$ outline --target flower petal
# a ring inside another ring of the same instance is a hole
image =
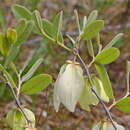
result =
[[[61,68],[57,79],[54,85],[54,90],[53,99],[54,107],[56,111],[57,112],[58,112],[60,104],[60,101],[58,93],[59,93],[58,90],[59,92],[58,87],[58,85],[59,79],[62,74],[65,70],[66,66],[66,64],[64,64]]]
[[[60,100],[66,107],[66,108],[72,112],[74,111],[76,104],[80,97],[82,91],[84,87],[84,83],[83,72],[80,66],[73,64],[68,64],[64,72],[60,75],[58,80],[57,81],[56,85],[58,89],[57,88],[57,92],[59,96]]]
[[[54,107],[56,111],[57,112],[58,112],[60,104],[60,100],[58,94],[58,85],[57,85],[59,78],[58,78],[55,84],[54,89],[53,99]]]

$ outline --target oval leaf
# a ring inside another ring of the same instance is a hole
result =
[[[41,58],[39,59],[38,59],[30,69],[22,78],[22,80],[23,82],[31,78],[32,76],[41,64],[43,61],[43,59]]]
[[[25,114],[28,118],[28,119],[30,122],[32,127],[34,128],[35,126],[35,121],[36,121],[34,113],[30,110],[26,108],[23,109]]]
[[[95,76],[94,78],[93,76],[93,79],[94,85],[98,94],[103,101],[108,102],[109,102],[109,98],[105,92],[103,85],[100,79]]]
[[[126,98],[120,100],[116,103],[115,107],[120,110],[120,111],[125,112],[130,114],[130,97],[126,97]]]
[[[12,128],[14,130],[22,130],[22,129],[25,125],[25,121],[24,117],[21,112],[17,109],[12,109],[12,110],[8,112],[6,119],[7,122],[11,129]]]
[[[26,94],[35,94],[41,91],[47,87],[52,81],[52,77],[49,75],[45,74],[41,74],[32,78],[24,84],[23,85],[21,89],[22,92]]]
[[[53,20],[53,31],[52,29],[53,33],[52,31],[53,35],[52,35],[54,39],[60,41],[58,42],[63,43],[63,37],[61,32],[62,22],[63,17],[62,19],[63,13],[62,11],[56,15]]]
[[[106,49],[99,53],[95,58],[95,62],[97,62],[101,64],[108,64],[114,61],[119,57],[120,53],[119,49],[115,48],[109,48],[107,49]]]
[[[88,52],[91,57],[94,57],[94,52],[93,45],[91,40],[88,40],[87,42],[87,46]]]
[[[5,52],[4,49],[4,41],[5,37],[4,33],[1,33],[0,31],[0,51],[3,56]]]
[[[97,20],[93,22],[87,26],[86,27],[83,32],[83,34],[81,34],[81,39],[85,40],[89,40],[93,38],[101,31],[104,26],[104,21],[102,20]]]
[[[23,6],[15,4],[15,5],[12,6],[12,11],[16,18],[20,19],[21,18],[25,18],[26,20],[30,20],[31,18],[31,13],[28,9]]]
[[[42,21],[39,11],[35,10],[32,14],[32,20],[33,20],[35,24],[34,28],[35,26],[34,30],[35,28],[35,32],[37,32],[37,33],[42,35],[43,34],[45,33],[42,27]]]
[[[79,103],[80,104],[82,109],[89,111],[90,111],[90,107],[88,106],[93,105],[97,105],[99,101],[95,95],[93,93],[91,89],[90,83],[89,82],[87,78],[86,80],[86,84],[83,90],[80,98]]]
[[[17,56],[19,52],[20,48],[18,47],[14,47],[16,48],[12,48],[10,49],[8,57],[6,58],[4,66],[7,66],[11,61],[12,63],[13,59],[14,61]]]
[[[21,45],[21,43],[25,42],[30,35],[32,31],[34,23],[32,22],[34,21],[29,20],[29,22],[28,20],[25,24],[24,21],[21,23],[18,24],[22,24],[18,26],[20,27],[17,27],[17,33],[18,32],[18,36],[17,40],[15,44],[16,47],[20,45]],[[19,33],[20,30],[18,30],[19,29],[21,29],[21,31],[21,33]],[[22,30],[21,27],[20,26],[24,27],[23,28]]]
[[[87,21],[87,25],[88,25],[96,20],[98,15],[98,11],[96,10],[95,10],[91,12],[89,16]]]
[[[11,128],[14,130],[24,130],[22,129],[26,126],[26,122],[25,118],[19,109],[15,108],[11,110],[10,110],[7,115],[6,118],[6,120],[8,124],[10,127]],[[28,118],[28,119],[30,122],[32,127],[34,128],[35,126],[35,116],[32,111],[31,111],[28,109],[24,108],[23,110],[25,114]]]
[[[110,99],[113,99],[114,95],[113,97],[113,92],[111,84],[109,77],[105,68],[102,64],[95,64],[96,71],[97,71],[102,82],[105,92]]]
[[[9,42],[10,43],[14,43],[16,41],[17,37],[17,33],[15,29],[9,28],[7,30],[7,38]]]
[[[52,37],[53,35],[52,31],[53,33],[53,24],[49,21],[46,19],[42,19],[42,23],[43,29],[46,33],[48,35]]]
[[[3,72],[3,73],[8,81],[11,87],[14,88],[16,87],[15,83],[11,76],[1,64],[0,65],[0,71]]]
[[[123,33],[120,33],[114,37],[111,42],[108,43],[104,48],[104,49],[109,48],[111,48],[113,46],[122,39],[123,35]]]

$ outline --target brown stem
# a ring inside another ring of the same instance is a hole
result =
[[[15,100],[17,106],[20,110],[22,113],[28,124],[30,124],[30,122],[23,109],[21,106],[19,101],[17,97],[16,96],[15,92],[14,91],[7,82],[6,84],[6,87],[9,89],[13,96]]]
[[[22,113],[25,119],[28,124],[29,126],[30,124],[30,122],[23,109],[21,106],[21,105],[18,98],[17,97],[14,90],[13,89],[9,84],[6,77],[3,73],[2,71],[1,74],[3,77],[6,83],[6,87],[8,88],[15,100],[17,106],[20,110]]]
[[[91,76],[89,70],[88,66],[87,66],[79,54],[78,50],[76,48],[73,50],[77,53],[74,54],[77,54],[78,59],[79,59],[83,66],[88,76],[89,82],[90,80],[91,88],[92,90],[95,95],[98,99],[102,105],[106,113],[112,124],[115,129],[116,130],[117,130],[117,129],[112,118],[111,114],[109,110],[100,97],[97,93],[93,86],[94,86]]]

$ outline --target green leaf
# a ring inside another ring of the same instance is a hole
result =
[[[3,56],[4,54],[4,48],[3,47],[5,35],[2,33],[0,33],[0,51]]]
[[[9,43],[7,38],[6,35],[4,35],[3,44],[4,56],[7,57],[11,48],[11,43]]]
[[[95,58],[95,62],[97,62],[101,64],[108,64],[114,61],[119,57],[120,53],[119,49],[115,48],[109,48],[107,49],[106,49],[100,52]]]
[[[32,22],[34,21],[27,21],[25,26],[23,26],[24,30],[25,31],[21,30],[24,32],[20,33],[22,34],[18,33],[18,37],[16,43],[15,42],[15,47],[19,46],[20,44],[21,46],[21,43],[25,42],[30,35],[32,31],[34,23]]]
[[[94,57],[94,53],[92,41],[90,40],[87,41],[87,46],[88,52],[91,57]]]
[[[6,119],[7,122],[11,129],[12,128],[14,130],[22,130],[25,125],[25,121],[24,117],[21,112],[17,109],[12,109],[12,110],[8,112]]]
[[[61,10],[61,12],[57,14],[54,18],[53,23],[53,37],[54,39],[59,41],[59,42],[63,43],[63,37],[61,31],[62,24],[62,20],[63,18],[62,17],[63,13]]]
[[[83,31],[86,26],[87,22],[87,18],[88,17],[84,16],[83,21],[82,25],[83,23],[82,28]]]
[[[41,64],[43,61],[43,59],[41,58],[39,59],[38,59],[28,72],[22,77],[22,80],[23,82],[27,80],[32,77],[35,72]]]
[[[12,48],[10,49],[8,57],[5,59],[5,63],[4,66],[6,66],[15,59],[19,52],[20,47],[19,49],[19,47],[14,47],[16,48]]]
[[[109,102],[109,98],[105,92],[103,85],[100,79],[95,76],[91,79],[93,79],[94,86],[98,94],[103,101],[108,102]]]
[[[32,58],[32,56],[30,56],[24,63],[22,69],[20,70],[20,74],[22,74],[27,67],[28,67],[30,62],[31,62]]]
[[[58,27],[57,30],[57,40],[61,42],[62,43],[64,41],[61,41],[62,39],[61,40],[59,36],[61,35],[62,22],[63,18],[63,11],[60,12]],[[54,26],[55,26],[55,25],[54,24]]]
[[[100,43],[100,34],[99,32],[96,36],[96,42],[98,46],[102,45]]]
[[[128,60],[127,62],[126,71],[127,69],[126,74],[127,87],[127,93],[129,93],[130,89],[129,82],[130,70],[130,62]]]
[[[61,23],[62,13],[61,11],[60,13],[59,13],[54,17],[53,22],[53,28],[55,28],[55,30],[53,30],[56,38],[57,36],[57,35],[59,24],[61,24],[60,21]]]
[[[42,74],[38,75],[32,78],[24,84],[23,85],[21,90],[23,93],[31,95],[31,94],[35,94],[41,91],[47,87],[52,81],[52,77],[49,75],[45,74]]]
[[[16,75],[18,75],[18,71],[16,65],[12,62],[10,62],[9,66]]]
[[[11,130],[23,130],[26,126],[26,122],[25,118],[19,109],[15,108],[11,110],[7,113],[6,120],[7,122],[10,127],[11,128],[13,129]],[[23,110],[25,114],[30,122],[32,127],[34,128],[35,126],[35,117],[33,113],[33,112],[28,109],[24,108]]]
[[[14,44],[17,39],[17,33],[15,29],[9,28],[7,30],[7,38],[10,44],[11,43],[12,44],[13,42]]]
[[[52,37],[53,35],[53,24],[51,22],[46,19],[42,19],[42,23],[43,29],[46,33],[48,35]]]
[[[11,46],[11,43],[9,43],[7,38],[5,34],[4,33],[0,33],[0,50],[2,55],[6,57],[7,57]]]
[[[87,21],[87,25],[91,24],[93,22],[97,19],[98,13],[98,12],[99,11],[95,10],[91,12],[89,16]]]
[[[104,26],[104,21],[102,20],[97,20],[93,22],[87,26],[85,28],[82,34],[81,35],[81,39],[85,40],[89,40],[93,38],[101,31]]]
[[[12,6],[12,11],[15,16],[17,19],[24,18],[27,20],[31,20],[31,13],[28,9],[23,6],[15,4],[15,5]]]
[[[32,14],[32,20],[34,21],[35,25],[36,32],[41,33],[39,34],[43,35],[44,31],[42,27],[42,20],[40,14],[36,9]]]
[[[110,99],[113,99],[114,98],[113,93],[112,87],[111,84],[109,77],[105,68],[102,64],[95,64],[96,71],[97,71],[100,78],[102,82],[105,92]]]
[[[102,44],[100,42],[100,34],[99,32],[96,36],[96,43],[98,46],[98,51],[99,53],[102,49]]]
[[[10,74],[6,71],[4,67],[0,64],[0,71],[3,72],[3,73],[5,76],[9,83],[12,88],[16,87],[15,83],[12,78]]]
[[[42,19],[42,26],[44,31],[48,36],[53,37],[54,37],[53,32],[54,32],[53,25],[51,22],[46,19]],[[48,38],[44,37],[45,41],[50,42],[50,40]],[[51,42],[52,42],[52,41],[51,40]]]
[[[90,84],[87,78],[86,80],[86,84],[82,92],[81,96],[79,100],[79,105],[80,103],[81,108],[87,111],[90,111],[90,105],[97,105],[99,101],[92,91],[91,88]]]
[[[5,9],[1,7],[0,10],[0,28],[5,29],[6,27],[6,19],[5,15],[6,15],[4,10]]]
[[[34,10],[38,8],[39,7],[37,7],[41,0],[30,0],[32,1],[28,1],[31,5],[32,10]]]
[[[23,109],[26,116],[28,117],[28,120],[30,121],[32,127],[34,128],[35,127],[35,122],[36,122],[35,116],[34,113],[32,111],[26,108]],[[34,130],[35,130],[35,129]]]
[[[130,97],[125,97],[127,98],[124,98],[118,101],[117,102],[115,106],[116,108],[123,112],[128,113],[130,114]]]
[[[107,44],[104,48],[104,49],[113,47],[116,43],[122,39],[123,35],[123,33],[120,33],[116,35],[112,40],[112,41]]]
[[[25,19],[21,19],[17,22],[19,23],[16,25],[16,29],[18,40],[21,36],[22,37],[23,34],[27,26],[27,22],[26,24],[27,21]]]

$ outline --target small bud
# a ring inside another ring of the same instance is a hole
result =
[[[62,103],[69,111],[74,112],[75,107],[79,99],[85,84],[84,82],[83,71],[81,67],[76,62],[76,64],[72,62],[72,64],[70,61],[69,63],[62,66],[59,74],[54,86],[54,106],[57,112],[58,112],[60,103]]]
[[[23,128],[28,128],[28,125],[26,121],[24,116],[19,109],[15,108],[11,110],[7,113],[6,120],[10,128],[12,128],[14,130],[21,130]],[[28,118],[28,119],[30,122],[31,127],[34,128],[35,128],[35,117],[33,113],[33,112],[26,108],[22,109],[24,110],[24,112]],[[32,129],[28,129],[26,130],[30,130]]]
[[[7,30],[7,37],[8,41],[10,44],[15,43],[15,42],[17,39],[17,33],[15,29],[9,28]]]
[[[92,129],[93,130],[115,130],[115,129],[111,122],[109,121],[102,121],[100,122],[95,125],[94,126]],[[124,127],[120,125],[115,122],[114,121],[115,126],[117,129],[118,130],[125,130],[125,128]]]

